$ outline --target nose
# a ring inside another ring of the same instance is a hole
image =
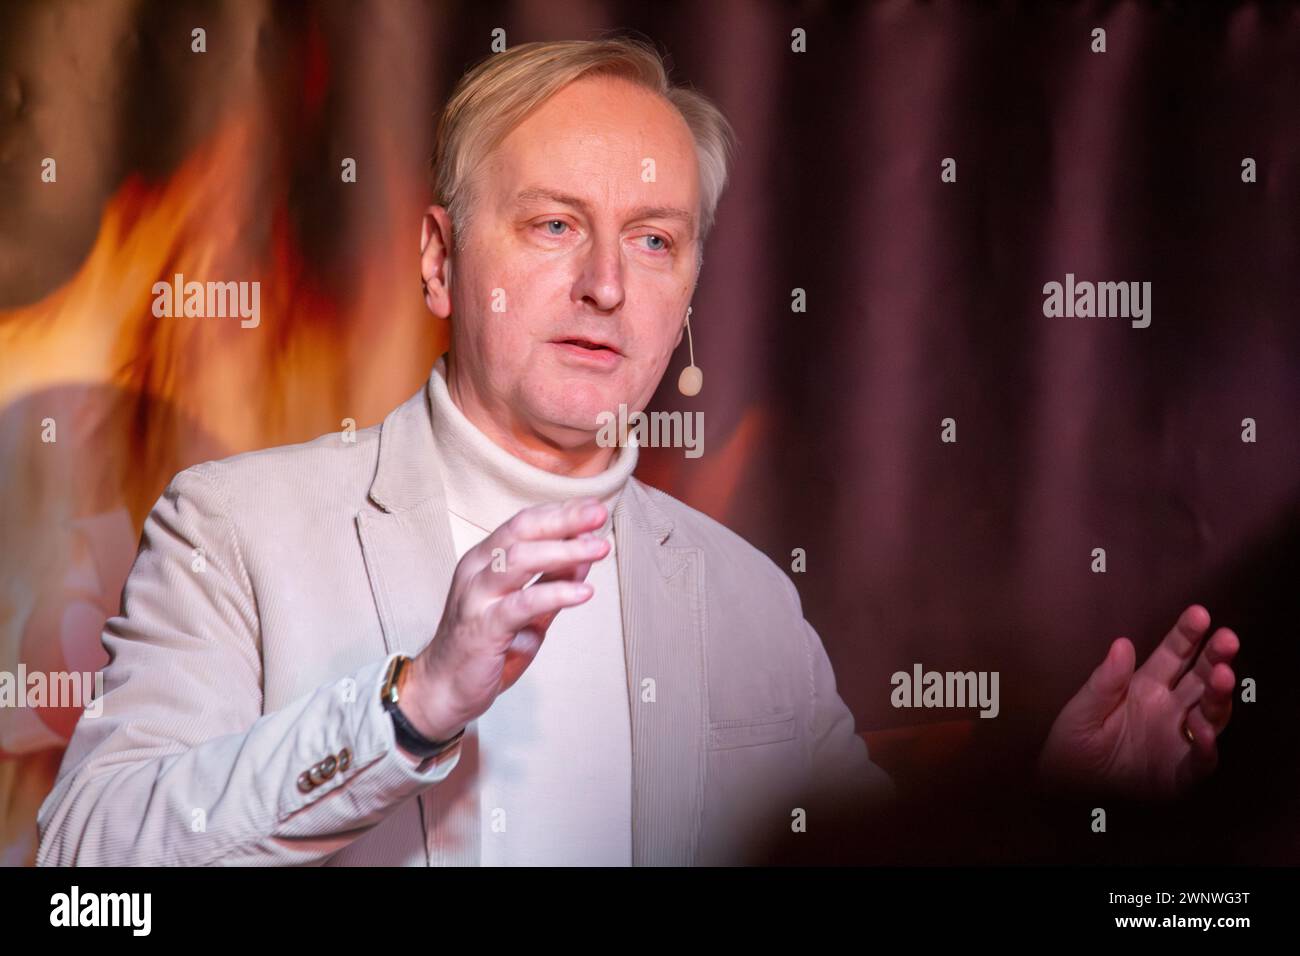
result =
[[[606,238],[594,236],[584,253],[574,288],[574,298],[595,310],[605,314],[620,308],[625,296],[622,255],[617,236]]]

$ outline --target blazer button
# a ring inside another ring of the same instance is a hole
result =
[[[313,785],[319,785],[324,782],[324,777],[322,773],[323,767],[323,763],[318,763],[312,767],[308,773]]]
[[[315,785],[312,781],[308,772],[304,771],[297,779],[297,785],[300,792],[306,793],[313,789]]]
[[[332,779],[337,770],[337,766],[338,762],[336,756],[330,756],[321,763],[321,775],[326,780]]]
[[[351,759],[351,753],[349,748],[345,747],[338,753],[338,767],[339,771],[346,771],[350,765]]]

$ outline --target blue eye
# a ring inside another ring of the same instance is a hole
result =
[[[557,236],[564,234],[561,232],[550,231],[549,227],[556,224],[567,228],[568,224],[561,220],[550,220],[545,223],[545,225],[548,229],[548,235]]]
[[[662,251],[668,247],[666,241],[663,237],[656,235],[649,235],[644,238],[661,243],[658,247],[652,247],[652,251]]]

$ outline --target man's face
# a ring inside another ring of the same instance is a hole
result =
[[[697,275],[699,180],[696,149],[689,128],[673,108],[650,92],[617,78],[589,77],[568,85],[513,130],[477,171],[465,246],[451,256],[452,351],[459,391],[516,440],[542,440],[566,449],[592,442],[601,411],[643,410],[656,388],[678,343]]]

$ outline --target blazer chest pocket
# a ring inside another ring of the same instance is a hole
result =
[[[795,737],[795,711],[789,710],[778,713],[758,715],[754,717],[714,721],[709,724],[709,750],[721,750],[773,743],[789,740]]]

